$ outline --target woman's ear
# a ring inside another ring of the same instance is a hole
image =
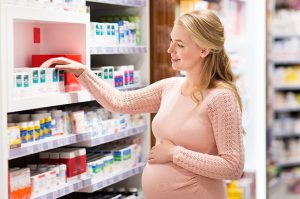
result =
[[[204,58],[210,53],[210,49],[206,48],[202,48],[200,52],[201,57]]]

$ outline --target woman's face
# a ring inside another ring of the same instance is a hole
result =
[[[183,26],[176,24],[175,24],[171,33],[170,34],[171,39],[170,40],[170,45],[167,52],[171,54],[172,68],[177,71],[188,71],[186,72],[192,71],[196,72],[201,70],[202,61],[204,56],[200,53],[203,52],[203,48],[199,47],[192,39],[188,32],[185,30]]]

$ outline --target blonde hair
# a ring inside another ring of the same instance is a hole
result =
[[[199,106],[200,101],[195,94],[200,91],[202,96],[202,90],[211,88],[222,87],[229,89],[233,92],[238,102],[241,112],[242,110],[242,104],[241,99],[235,84],[235,78],[231,68],[231,65],[229,57],[224,47],[225,38],[224,33],[224,28],[219,18],[211,11],[206,10],[204,11],[195,11],[181,15],[175,22],[176,23],[183,26],[190,34],[192,38],[197,44],[198,46],[210,49],[209,54],[204,58],[199,81],[199,85],[195,88],[193,93],[191,97]]]

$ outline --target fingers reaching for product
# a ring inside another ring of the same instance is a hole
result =
[[[40,67],[43,68],[48,68],[52,66],[52,65],[61,64],[66,65],[64,64],[69,64],[71,60],[68,59],[63,57],[56,57],[58,58],[53,58],[49,59],[43,63]]]
[[[64,70],[65,71],[76,75],[77,77],[81,75],[86,68],[86,66],[78,62],[68,59],[64,57],[59,57],[57,58],[52,58],[44,62],[41,66],[43,68],[48,68],[52,66],[53,65],[55,65],[55,68],[60,70]]]

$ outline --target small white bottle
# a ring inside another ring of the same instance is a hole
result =
[[[59,173],[61,174],[59,174],[61,182],[61,184],[65,184],[66,182],[66,165],[64,164],[60,164],[59,167]]]

